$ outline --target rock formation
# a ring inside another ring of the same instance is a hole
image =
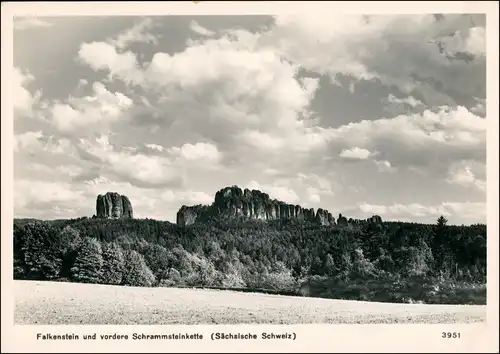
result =
[[[321,208],[319,208],[316,213],[315,221],[319,224],[322,225],[326,225],[335,224],[335,221],[332,215],[328,211]]]
[[[202,220],[212,217],[220,219],[261,220],[267,221],[274,220],[291,220],[301,222],[303,221],[327,225],[335,224],[335,218],[326,210],[320,209],[315,213],[314,209],[309,209],[303,208],[299,205],[289,204],[275,199],[271,199],[269,195],[258,190],[241,189],[236,186],[222,188],[216,194],[213,204],[209,206],[182,206],[177,214],[177,224],[182,225],[189,225]]]
[[[114,192],[109,192],[104,195],[98,195],[96,203],[96,214],[97,218],[133,218],[133,211],[131,203],[128,197],[119,194]]]
[[[177,213],[176,222],[179,225],[190,225],[196,222],[205,221],[211,216],[211,207],[202,205],[190,206],[183,205]]]
[[[374,224],[381,224],[382,222],[382,218],[378,215],[374,215],[366,220],[369,221],[367,222]]]
[[[337,221],[337,223],[340,225],[347,225],[348,223],[348,221],[346,217],[345,217],[341,214],[340,213]]]

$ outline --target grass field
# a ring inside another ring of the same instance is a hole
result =
[[[200,324],[297,324],[320,323],[345,324],[436,323],[467,323],[484,321],[486,316],[486,306],[478,305],[442,305],[400,304],[339,300],[247,293],[219,290],[164,288],[148,288],[53,282],[23,281],[15,280],[14,285],[15,307],[15,324],[22,324]]]

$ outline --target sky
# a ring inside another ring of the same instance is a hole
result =
[[[181,205],[210,204],[219,189],[233,185],[267,192],[272,198],[353,218],[367,218],[376,213],[386,220],[433,223],[442,214],[453,224],[486,223],[486,53],[485,16],[481,14],[375,15],[334,15],[324,18],[291,13],[272,16],[201,16],[21,17],[14,20],[14,66],[13,71],[14,123],[14,216],[53,219],[95,215],[96,195],[112,191],[129,196],[136,217],[173,221]]]

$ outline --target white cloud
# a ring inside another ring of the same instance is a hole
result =
[[[242,134],[242,138],[249,144],[257,148],[262,149],[269,150],[270,152],[274,151],[279,150],[286,146],[284,139],[279,136],[272,135],[268,133],[264,133],[254,130],[250,130],[252,131],[247,131]]]
[[[295,191],[285,186],[277,184],[271,185],[266,184],[262,185],[254,180],[252,180],[244,187],[252,190],[253,189],[259,190],[269,194],[270,198],[274,198],[288,203],[295,203],[300,200]]]
[[[459,194],[460,202],[484,198],[485,173],[478,165],[484,166],[486,135],[485,104],[481,80],[484,65],[482,28],[470,29],[469,18],[451,15],[436,25],[433,16],[334,17],[326,22],[303,13],[296,16],[278,16],[276,24],[256,34],[243,29],[215,30],[216,36],[191,23],[191,31],[198,31],[201,37],[182,30],[187,48],[161,47],[162,52],[148,52],[153,46],[136,46],[132,43],[155,43],[157,38],[147,20],[116,36],[80,45],[78,60],[96,72],[82,80],[99,80],[108,86],[81,81],[75,93],[85,92],[86,97],[65,97],[41,107],[26,88],[31,76],[24,71],[19,77],[18,107],[35,107],[47,116],[47,120],[33,120],[33,126],[16,125],[16,179],[32,174],[52,182],[73,180],[74,189],[82,193],[81,213],[93,213],[96,193],[115,190],[132,198],[136,216],[174,220],[179,205],[209,201],[209,196],[223,186],[236,184],[266,191],[273,197],[308,207],[320,207],[339,212],[345,206],[370,201],[367,206],[403,219],[434,222],[433,211],[442,211],[459,222],[461,212],[469,219],[482,218],[473,205],[441,202]],[[326,80],[304,76],[319,76],[311,71],[330,76],[349,99],[359,99],[364,108],[375,106],[370,118],[345,124],[347,116],[368,117],[356,107],[328,111],[332,117],[321,116],[318,107],[339,104],[324,95],[331,83]],[[45,204],[48,215],[59,215],[70,207],[56,201],[58,211]],[[478,55],[469,63],[455,58],[461,51]],[[392,112],[415,112],[375,119],[386,107]],[[368,160],[363,163],[347,163],[345,157]],[[455,103],[472,96],[477,99],[459,106]],[[30,170],[26,163],[35,157],[37,162]],[[63,64],[60,78],[69,77]],[[335,78],[336,74],[349,74],[350,78]],[[356,81],[377,78],[368,84]],[[388,97],[381,101],[379,92]],[[410,193],[418,193],[418,201]]]
[[[57,129],[62,132],[70,132],[86,128],[98,126],[99,130],[105,129],[105,124],[122,119],[125,112],[133,106],[133,100],[119,92],[109,92],[101,82],[95,82],[93,85],[93,95],[79,98],[70,97],[67,103],[56,103],[50,108],[52,121]]]
[[[22,134],[14,136],[14,151],[24,150],[29,151],[36,151],[41,148],[41,144],[40,139],[43,135],[41,131],[31,132],[33,131],[29,131]]]
[[[473,94],[477,87],[485,84],[484,67],[484,28],[473,27],[469,15],[449,14],[438,22],[433,15],[372,15],[374,16],[340,14],[326,17],[319,17],[304,12],[299,14],[281,14],[276,17],[276,26],[269,31],[259,36],[258,43],[263,47],[275,49],[285,57],[309,70],[328,75],[335,81],[338,74],[350,76],[358,80],[370,80],[376,78],[389,85],[395,85],[408,94],[413,90],[429,92],[426,98],[436,100],[442,104],[449,102],[450,98],[445,92],[455,91],[464,94]],[[466,67],[460,58],[468,58],[462,53],[481,54],[481,57],[473,58]],[[440,89],[429,84],[429,79],[440,84]],[[457,31],[455,36],[447,36],[451,31]],[[457,70],[461,71],[461,75],[456,75]]]
[[[486,223],[486,216],[487,206],[485,202],[443,202],[443,205],[450,213],[454,218],[452,219],[459,224],[468,222],[471,223]]]
[[[219,99],[224,99],[223,103],[239,103],[239,110],[243,110],[251,117],[257,118],[256,114],[251,111],[255,109],[250,103],[268,104],[261,111],[269,116],[269,110],[279,108],[278,104],[283,105],[284,117],[272,116],[273,122],[285,126],[295,120],[296,113],[307,106],[317,87],[317,79],[310,79],[300,82],[294,77],[298,68],[284,61],[272,51],[254,51],[244,47],[240,48],[241,43],[221,39],[219,40],[209,40],[203,43],[189,47],[183,52],[172,55],[164,53],[156,53],[153,58],[145,73],[146,79],[149,84],[164,92],[168,89],[174,89],[177,84],[184,89],[196,90],[197,94],[203,93],[207,89],[216,87],[219,94]],[[268,108],[273,101],[278,101]]]
[[[481,190],[481,191],[485,191],[486,187],[486,180],[478,179],[475,173],[474,173],[472,165],[466,161],[462,161],[452,164],[449,169],[447,181],[448,183],[460,185],[465,187],[469,187],[473,186]],[[485,166],[482,166],[483,174],[485,174]]]
[[[484,27],[474,27],[469,30],[468,36],[465,47],[466,51],[473,54],[485,56],[486,52],[486,32]]]
[[[80,79],[79,80],[77,87],[84,87],[88,85],[88,81],[86,79],[82,78]]]
[[[141,80],[140,73],[136,56],[130,51],[117,52],[116,48],[111,44],[103,42],[92,42],[90,43],[83,43],[80,47],[78,54],[78,58],[81,62],[90,66],[93,70],[98,71],[104,70],[109,71],[109,79],[120,78],[126,82],[132,83]]]
[[[134,148],[126,147],[119,147],[110,143],[108,135],[103,135],[95,140],[81,139],[76,148],[81,157],[100,168],[102,172],[106,172],[112,175],[121,182],[128,182],[135,186],[143,188],[159,188],[163,186],[180,186],[185,179],[188,168],[192,174],[207,168],[205,162],[211,163],[213,168],[221,157],[215,145],[207,143],[185,144],[180,147],[172,147],[166,150],[155,144],[145,144],[151,149],[161,154],[147,155]]]
[[[22,30],[38,28],[43,27],[51,27],[52,25],[51,23],[38,17],[22,17],[20,18],[14,18],[14,29],[17,30]]]
[[[90,180],[86,180],[85,179],[84,184],[91,186],[96,186],[105,184],[109,184],[111,181],[107,178],[103,176],[99,176],[95,178]]]
[[[193,21],[190,22],[189,28],[194,32],[200,35],[210,37],[215,35],[215,32],[209,30],[203,27],[193,20]]]
[[[318,86],[318,79],[308,78],[296,78],[298,67],[284,61],[272,51],[249,48],[247,44],[224,37],[216,40],[211,39],[193,44],[184,51],[170,55],[162,52],[156,53],[144,71],[139,70],[136,59],[130,52],[118,54],[104,42],[81,46],[80,53],[94,70],[105,69],[116,77],[128,82],[134,82],[150,92],[160,95],[159,107],[164,107],[169,111],[183,110],[183,122],[178,123],[200,130],[207,126],[205,137],[212,138],[223,133],[232,136],[241,136],[249,145],[267,150],[271,148],[284,147],[305,151],[324,145],[323,131],[318,127],[310,127],[308,122],[299,116],[307,117],[309,104]],[[126,65],[114,65],[117,56],[127,56]],[[92,51],[93,46],[97,52],[102,52],[99,58],[84,54]]]
[[[334,130],[311,126],[312,122],[299,119],[299,113],[307,113],[308,105],[317,87],[317,80],[312,79],[302,83],[294,79],[294,67],[282,62],[276,55],[261,47],[254,48],[255,43],[241,35],[245,42],[230,40],[225,38],[197,43],[183,52],[172,56],[164,53],[156,53],[140,81],[144,87],[152,88],[161,93],[170,106],[191,104],[194,99],[204,104],[203,120],[199,120],[196,105],[192,106],[193,115],[185,118],[184,124],[196,124],[199,131],[206,125],[215,130],[203,132],[210,138],[217,138],[212,134],[221,134],[224,130],[230,135],[234,135],[233,129],[238,129],[241,133],[236,133],[246,144],[264,151],[294,150],[306,152],[316,148],[323,148],[329,140],[334,140],[338,136],[341,140],[353,130],[360,130],[362,134],[357,139],[359,149],[372,150],[369,145],[376,140],[384,144],[389,139],[408,146],[416,140],[421,141],[410,149],[426,149],[426,139],[432,144],[451,145],[457,144],[482,146],[484,132],[479,132],[485,125],[484,121],[478,120],[463,107],[435,113],[427,111],[420,115],[399,116],[392,120],[382,119],[348,125]],[[400,99],[390,96],[390,100],[405,102],[410,105],[418,105],[419,101],[411,97]],[[258,92],[266,92],[266,96],[254,96]],[[281,68],[282,74],[278,75],[275,68]],[[208,95],[209,87],[217,89]],[[418,20],[426,24],[427,18],[422,18]],[[386,23],[379,19],[381,24],[389,25],[392,20]],[[370,128],[376,128],[375,134],[370,133]],[[399,138],[395,135],[400,131],[404,132]],[[401,157],[393,162],[401,163]],[[177,87],[182,87],[184,91],[178,91]],[[274,73],[267,71],[274,67]]]
[[[23,214],[41,207],[42,206],[57,207],[73,207],[77,212],[80,205],[82,194],[80,191],[75,191],[74,187],[67,183],[30,180],[21,179],[14,182],[14,206],[18,214]],[[47,210],[39,210],[43,213],[47,213]]]
[[[414,108],[418,106],[423,104],[420,100],[416,100],[413,96],[408,96],[410,97],[400,99],[391,94],[390,93],[387,99],[387,102],[394,104],[406,104]]]
[[[154,27],[154,21],[150,18],[145,18],[135,23],[133,27],[128,29],[122,33],[121,33],[114,39],[110,39],[109,43],[117,47],[118,49],[123,50],[127,48],[132,44],[137,43],[149,43],[154,45],[158,45],[158,40],[157,35],[154,35],[148,32]]]
[[[313,192],[312,194],[316,194],[326,196],[333,196],[334,194],[332,183],[325,178],[317,175],[313,173],[298,173],[295,178],[296,184],[299,188],[303,186],[308,186],[308,191]]]
[[[369,150],[361,148],[355,147],[354,148],[342,150],[339,156],[346,159],[363,160],[365,160],[369,158],[372,154]]]
[[[145,144],[146,147],[152,150],[155,150],[160,152],[164,151],[164,147],[160,145],[154,144]]]
[[[376,165],[379,172],[394,172],[395,170],[391,164],[390,161],[384,160],[374,160],[374,162]]]
[[[81,139],[78,149],[80,153],[88,160],[93,161],[99,166],[123,181],[142,187],[162,186],[174,183],[178,183],[183,177],[178,167],[174,165],[173,161],[167,157],[161,156],[150,156],[139,153],[135,153],[128,150],[117,151],[115,147],[110,143],[107,136],[103,135],[94,142],[89,140]]]
[[[36,79],[28,72],[23,73],[18,67],[14,67],[13,74],[13,104],[15,113],[28,116],[32,115],[33,106],[39,99],[42,92],[38,91],[33,96],[30,91],[26,89],[26,85]]]
[[[321,199],[318,189],[317,189],[313,187],[308,187],[307,190],[308,198],[310,202],[316,204],[320,202],[321,200]]]
[[[486,100],[475,97],[474,98],[477,102],[475,106],[471,107],[471,112],[472,112],[481,116],[485,116],[486,114]]]
[[[221,155],[216,146],[210,143],[199,143],[193,144],[187,143],[179,147],[173,147],[169,150],[172,154],[177,155],[189,161],[196,160],[203,160],[216,161],[220,159]]]
[[[361,149],[383,153],[384,157],[393,164],[402,165],[429,165],[435,163],[441,163],[435,159],[444,156],[453,160],[466,158],[477,159],[484,159],[486,148],[486,120],[475,115],[463,107],[452,109],[441,107],[436,113],[428,110],[420,114],[402,115],[389,119],[385,118],[374,120],[367,120],[342,126],[330,132],[332,144],[355,145]],[[368,151],[360,150],[360,157],[367,156]]]
[[[13,146],[14,152],[21,153],[26,153],[33,154],[45,152],[53,156],[57,154],[65,154],[69,153],[71,146],[69,140],[65,139],[58,139],[52,136],[47,136],[42,133],[42,131],[28,131],[23,133],[14,135],[14,142]]]
[[[265,192],[269,194],[271,198],[275,198],[288,203],[299,204],[304,207],[319,207],[319,204],[335,194],[333,190],[332,183],[326,179],[313,173],[298,173],[294,175],[284,175],[283,172],[275,174],[273,178],[269,179],[269,183],[259,182],[252,180],[244,186],[250,189],[257,189]],[[325,204],[321,206],[325,209]]]

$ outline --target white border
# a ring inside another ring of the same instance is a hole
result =
[[[2,215],[2,337],[1,342],[2,352],[98,352],[237,352],[243,350],[247,352],[375,352],[379,351],[388,352],[498,352],[498,149],[498,65],[498,2],[481,1],[425,2],[367,2],[363,1],[347,2],[230,2],[202,1],[198,3],[190,2],[123,2],[118,5],[114,2],[66,2],[2,3],[2,90],[1,149],[2,177],[1,195]],[[487,324],[455,325],[344,325],[248,326],[168,326],[168,332],[188,331],[201,333],[209,337],[212,332],[229,328],[260,333],[269,329],[296,332],[296,341],[210,341],[80,341],[76,342],[48,341],[36,341],[36,332],[105,332],[132,333],[136,332],[161,333],[166,330],[166,326],[13,326],[12,264],[12,239],[13,211],[12,206],[13,164],[12,143],[13,129],[11,88],[13,31],[13,16],[112,15],[209,15],[264,14],[307,12],[314,16],[327,16],[332,12],[358,13],[361,8],[365,14],[387,13],[487,13],[487,106],[488,128],[487,133],[488,275]],[[442,331],[461,332],[461,340],[444,340],[439,336]]]

